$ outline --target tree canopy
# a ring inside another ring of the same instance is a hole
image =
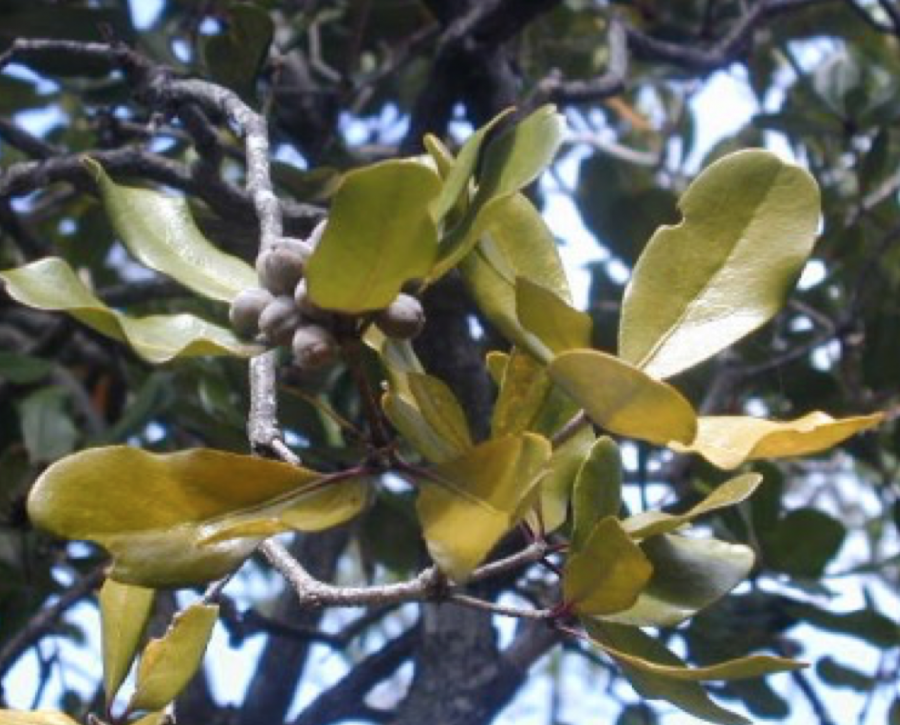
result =
[[[535,722],[756,722],[898,722],[898,436],[900,161],[900,7],[890,0],[388,0],[292,1],[0,0],[0,704],[0,723],[19,725],[438,723],[526,722],[515,704],[550,700]],[[597,245],[579,261],[591,284],[574,284],[560,254],[586,233]],[[754,111],[740,116],[709,88],[726,77]],[[239,653],[246,692],[221,688],[229,648]],[[741,126],[729,134],[715,128],[736,117]]]

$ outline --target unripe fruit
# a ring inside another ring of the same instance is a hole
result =
[[[298,281],[303,277],[305,265],[312,253],[312,247],[305,242],[293,239],[282,239],[266,250],[257,258],[256,269],[261,284],[275,295],[291,295]]]
[[[259,325],[260,329],[270,343],[277,345],[286,345],[290,344],[294,331],[301,322],[301,317],[292,297],[286,296],[280,296],[273,299],[262,312],[259,319]]]
[[[313,370],[321,368],[333,362],[337,358],[338,348],[336,340],[328,330],[318,325],[312,325],[300,326],[293,335],[292,346],[295,364],[303,370]]]
[[[401,293],[388,307],[378,312],[374,319],[377,326],[389,337],[403,339],[410,339],[416,337],[423,329],[425,322],[425,314],[420,302],[414,297]]]
[[[229,318],[232,326],[238,335],[246,337],[255,336],[259,331],[259,322],[262,311],[275,299],[268,290],[255,288],[241,291],[232,302],[229,312]]]

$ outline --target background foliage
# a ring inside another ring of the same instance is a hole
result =
[[[719,413],[752,412],[786,420],[820,407],[838,416],[884,409],[891,420],[876,432],[816,458],[755,466],[768,481],[751,502],[706,520],[713,533],[750,544],[761,555],[751,583],[665,638],[697,666],[760,650],[809,659],[810,671],[713,687],[714,693],[757,719],[897,722],[898,629],[895,621],[898,511],[896,407],[900,272],[899,141],[900,9],[889,0],[510,1],[164,2],[148,27],[136,29],[126,3],[0,1],[0,49],[23,37],[126,42],[179,77],[197,75],[230,87],[269,118],[276,151],[275,177],[289,233],[306,236],[331,198],[340,173],[365,163],[417,152],[425,131],[456,141],[509,107],[557,103],[572,129],[550,182],[530,190],[537,204],[554,184],[573,199],[577,215],[599,244],[586,302],[599,348],[613,349],[625,280],[654,228],[679,219],[674,203],[699,168],[735,149],[771,143],[809,168],[822,188],[824,220],[809,273],[776,320],[718,358],[676,378],[696,406]],[[19,707],[60,705],[76,715],[98,707],[99,667],[77,673],[77,646],[91,629],[94,592],[106,562],[100,549],[64,543],[33,530],[24,514],[25,494],[47,464],[81,447],[125,442],[163,453],[198,446],[245,452],[246,366],[227,357],[153,366],[68,318],[27,309],[4,296],[0,300],[0,622],[0,666],[5,700]],[[230,645],[245,648],[249,685],[244,695],[214,689],[206,672],[192,682],[179,708],[185,723],[323,723],[351,719],[397,722],[489,722],[523,686],[518,703],[548,703],[540,722],[589,722],[600,716],[626,724],[671,721],[667,709],[640,702],[611,665],[570,641],[549,655],[520,629],[503,650],[489,615],[442,606],[331,615],[298,609],[293,596],[251,563],[227,592],[220,613]],[[258,235],[252,205],[238,185],[243,155],[234,137],[173,116],[96,58],[40,52],[0,74],[0,269],[57,254],[87,276],[108,306],[134,314],[193,312],[222,322],[223,310],[130,263],[105,214],[81,155],[87,153],[118,179],[147,179],[183,192],[203,233],[227,251],[252,260]],[[396,577],[416,571],[424,556],[408,497],[387,494],[354,526],[296,539],[291,550],[321,578]],[[477,369],[485,351],[502,345],[452,276],[425,298],[430,328],[416,346],[428,369],[456,391],[478,438],[488,430],[492,383]],[[307,464],[325,470],[356,460],[360,451],[312,402],[323,399],[350,422],[361,419],[360,402],[348,373],[306,378],[284,371],[282,422]],[[699,459],[661,454],[640,444],[626,448],[627,500],[685,510],[722,477]],[[758,110],[743,128],[704,149],[694,99],[720,70],[746,82]],[[530,580],[499,584],[482,595],[514,602],[536,595]],[[576,677],[583,687],[608,686],[601,697],[575,706],[570,689]],[[550,220],[563,245],[580,219]],[[176,602],[168,596],[152,626],[161,631]],[[363,697],[382,680],[389,684],[374,702]]]

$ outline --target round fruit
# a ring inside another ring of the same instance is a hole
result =
[[[232,326],[238,335],[246,337],[255,336],[259,331],[259,322],[262,312],[274,298],[268,290],[256,288],[244,290],[238,294],[232,302],[229,312],[229,318]]]
[[[375,324],[389,337],[401,339],[410,339],[416,337],[423,329],[425,322],[425,315],[421,303],[414,297],[401,293],[388,307],[378,312],[375,317]]]
[[[312,247],[304,241],[293,239],[282,239],[266,250],[257,258],[256,267],[260,283],[275,295],[288,295],[293,293],[294,288],[303,275],[306,262],[312,253]]]
[[[322,326],[314,325],[304,325],[296,329],[292,342],[292,347],[295,364],[303,370],[313,370],[321,368],[331,363],[336,359],[338,351],[338,345],[332,334]]]
[[[259,328],[271,344],[280,345],[286,345],[290,344],[294,331],[301,322],[301,317],[292,297],[286,296],[280,296],[273,299],[262,312],[259,319]]]

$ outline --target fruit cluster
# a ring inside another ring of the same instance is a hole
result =
[[[295,364],[302,369],[313,370],[327,366],[336,359],[339,351],[338,339],[346,330],[357,328],[354,320],[346,315],[317,307],[309,298],[304,273],[305,267],[324,231],[324,220],[313,231],[307,240],[283,238],[259,255],[256,264],[260,287],[243,290],[233,301],[230,310],[230,321],[237,334],[258,339],[272,346],[290,346]],[[419,334],[425,322],[424,312],[417,298],[401,293],[389,306],[374,313],[373,321],[389,338],[410,339]]]

